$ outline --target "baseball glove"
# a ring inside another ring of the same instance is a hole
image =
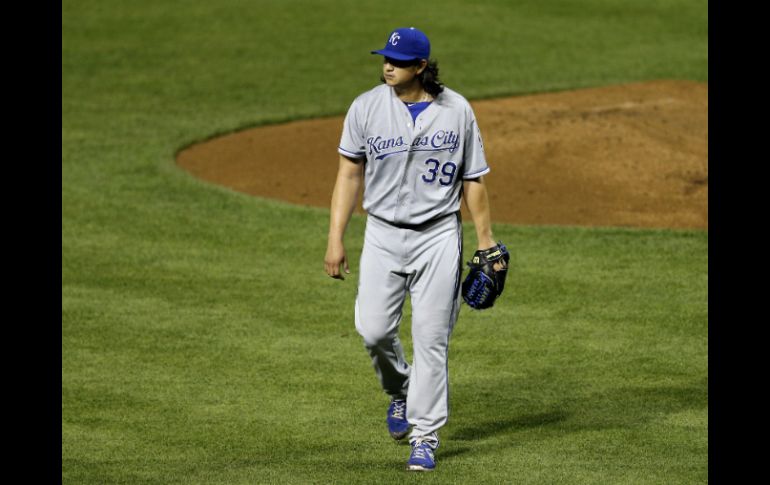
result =
[[[492,307],[496,299],[501,295],[504,288],[510,257],[506,247],[501,241],[495,246],[485,250],[477,250],[471,261],[467,263],[470,269],[462,285],[462,295],[465,302],[472,308],[480,310]],[[503,268],[496,271],[494,267],[496,263],[503,263]]]

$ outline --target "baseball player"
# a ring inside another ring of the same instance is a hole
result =
[[[355,98],[345,117],[339,148],[339,167],[331,202],[331,212],[325,266],[328,275],[341,280],[350,270],[343,239],[360,190],[363,186],[363,209],[368,212],[355,307],[355,325],[372,360],[377,378],[390,400],[386,420],[390,434],[397,441],[408,435],[411,450],[406,469],[422,471],[435,469],[435,451],[439,445],[438,431],[448,420],[448,342],[460,310],[463,238],[460,211],[461,197],[465,201],[474,224],[479,250],[497,247],[491,231],[487,190],[482,177],[490,171],[485,158],[481,136],[472,107],[464,97],[439,83],[437,63],[430,58],[430,39],[416,28],[400,28],[389,33],[384,49],[371,52],[384,56],[381,84]],[[413,362],[408,362],[398,335],[406,294],[411,297]]]

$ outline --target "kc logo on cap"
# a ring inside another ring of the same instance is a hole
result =
[[[391,58],[399,60],[406,61],[417,59],[429,59],[430,53],[430,43],[428,38],[423,32],[413,27],[408,28],[400,28],[393,31],[390,35],[383,49],[375,51],[371,51],[372,54],[379,54]]]

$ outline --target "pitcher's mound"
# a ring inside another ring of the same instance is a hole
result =
[[[482,134],[487,158],[492,170],[485,178],[489,190],[492,218],[496,223],[708,229],[708,84],[686,81],[660,81],[652,82],[472,102]],[[177,164],[199,178],[249,194],[328,208],[337,170],[339,142],[344,115],[249,129],[192,146],[178,153]]]

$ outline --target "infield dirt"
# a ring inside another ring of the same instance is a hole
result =
[[[695,82],[665,80],[650,82],[471,102],[480,127],[491,172],[484,178],[489,188],[492,219],[497,222],[530,225],[622,226],[626,227],[708,229],[708,84]],[[190,146],[178,154],[177,163],[198,178],[248,194],[284,200],[296,204],[329,207],[339,156],[337,151],[344,115],[249,129]]]

